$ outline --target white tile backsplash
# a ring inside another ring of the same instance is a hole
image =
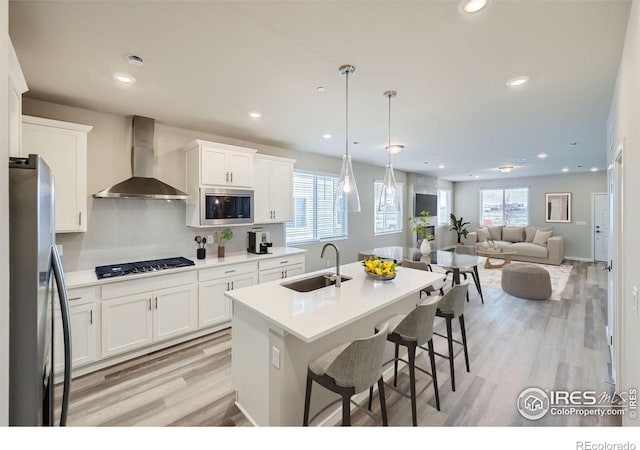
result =
[[[125,262],[176,256],[183,256],[195,260],[197,245],[194,239],[196,235],[206,236],[212,234],[216,228],[193,228],[185,226],[185,201],[121,199],[100,199],[88,198],[88,230],[84,233],[65,233],[56,235],[57,243],[64,245],[63,264],[65,271],[89,270],[99,265],[115,264]],[[285,246],[284,223],[252,226],[230,226],[235,236],[225,244],[227,252],[236,252],[247,249],[247,230],[258,227],[270,232],[274,246]],[[208,255],[218,254],[214,243],[206,245]]]

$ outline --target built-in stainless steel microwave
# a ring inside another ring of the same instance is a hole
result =
[[[223,225],[244,224],[253,223],[254,217],[254,194],[253,190],[237,190],[213,188],[200,188],[200,226],[217,225]]]

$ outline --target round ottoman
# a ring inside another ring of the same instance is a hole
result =
[[[551,282],[549,272],[543,268],[528,264],[510,264],[505,266],[502,270],[501,286],[504,291],[514,296],[522,298],[540,300],[547,299],[551,296],[552,292]]]

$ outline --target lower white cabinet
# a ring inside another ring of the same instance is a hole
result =
[[[200,270],[199,296],[198,294],[199,303],[198,326],[201,328],[227,322],[231,320],[231,301],[223,294],[229,290],[238,289],[256,284],[257,281],[255,264],[241,264],[233,266],[225,266],[222,268]]]
[[[105,301],[102,304],[102,357],[107,357],[153,343],[153,333],[152,294],[149,292]]]
[[[107,357],[195,330],[197,322],[197,301],[195,285],[185,285],[106,300],[102,304],[102,357]]]
[[[95,303],[89,303],[76,305],[70,304],[70,319],[72,354],[72,368],[96,361],[98,357],[97,332],[98,320],[97,308]],[[61,315],[59,309],[55,309],[53,314],[55,323],[54,328],[54,372],[61,372],[64,368],[64,343],[63,339]]]
[[[263,283],[280,279],[284,279],[305,273],[305,259],[304,255],[295,255],[297,256],[287,257],[275,258],[259,262],[259,283]]]

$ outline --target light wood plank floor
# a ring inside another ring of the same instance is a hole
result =
[[[437,358],[441,411],[436,411],[431,386],[418,397],[418,421],[421,426],[483,426],[620,425],[620,419],[611,417],[547,416],[537,422],[522,419],[515,407],[517,397],[524,388],[534,386],[546,389],[584,389],[611,392],[610,363],[604,328],[606,321],[606,276],[598,264],[576,262],[561,301],[534,301],[515,298],[497,289],[485,288],[483,306],[474,288],[470,286],[471,298],[465,311],[471,369],[470,373],[466,372],[462,353],[456,359],[456,392],[451,390],[448,360]],[[69,426],[244,426],[251,425],[234,404],[235,397],[231,377],[231,330],[226,330],[166,349],[75,379],[72,385]],[[387,405],[391,425],[406,426],[411,424],[410,400],[387,388]],[[376,425],[375,421],[362,412],[354,411],[352,417],[353,425]],[[446,340],[434,336],[436,351],[446,354]],[[408,376],[404,370],[399,378],[399,389],[408,392]],[[418,372],[418,391],[430,383],[430,378]],[[444,334],[444,322],[437,318],[436,330]],[[418,364],[429,367],[427,358],[420,355]],[[373,413],[378,414],[378,399],[375,393]],[[459,330],[454,322],[454,334]]]

